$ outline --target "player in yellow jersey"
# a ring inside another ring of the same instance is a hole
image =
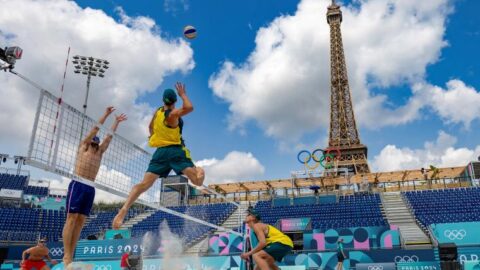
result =
[[[157,110],[152,118],[149,127],[150,134],[149,141],[149,146],[157,148],[151,159],[148,169],[144,176],[143,181],[133,187],[126,201],[113,220],[112,228],[117,229],[121,226],[129,208],[141,194],[149,189],[159,177],[167,177],[172,169],[177,175],[185,174],[194,185],[202,186],[205,177],[203,169],[194,165],[190,156],[189,150],[185,146],[182,136],[183,122],[182,117],[193,111],[193,106],[186,93],[185,85],[181,83],[177,82],[175,86],[179,97],[183,100],[182,107],[176,109],[177,95],[173,89],[166,89],[163,94],[163,99],[164,105]]]
[[[258,245],[250,251],[242,254],[241,258],[248,261],[251,255],[256,265],[255,270],[277,270],[281,269],[275,264],[275,261],[280,262],[286,254],[287,254],[293,249],[293,243],[291,239],[276,228],[270,225],[261,222],[261,215],[253,209],[249,209],[245,221],[248,226],[253,229],[258,240]]]

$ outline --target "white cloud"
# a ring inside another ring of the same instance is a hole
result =
[[[223,159],[219,160],[215,158],[206,159],[195,162],[196,165],[204,168],[206,176],[206,184],[228,182],[232,182],[244,179],[249,179],[263,175],[265,168],[256,157],[254,157],[252,153],[241,152],[237,151],[231,151]]]
[[[182,11],[187,11],[189,8],[189,1],[187,0],[164,0],[164,11],[168,13],[170,13],[174,16],[176,16],[179,11],[184,10]]]
[[[477,159],[480,154],[480,145],[473,149],[469,149],[464,147],[460,148],[455,148],[455,144],[457,143],[457,138],[442,131],[441,130],[435,142],[426,142],[423,148],[419,149],[403,148],[399,148],[394,145],[388,145],[384,147],[378,155],[374,157],[372,165],[375,171],[390,171],[406,169],[417,169],[421,167],[426,167],[433,165],[438,167],[461,166]]]
[[[228,102],[231,114],[228,119],[231,129],[242,129],[244,123],[250,120],[256,121],[265,131],[267,135],[283,139],[296,140],[306,133],[328,126],[330,106],[329,29],[325,19],[327,5],[332,1],[302,0],[294,16],[279,16],[267,26],[262,28],[257,32],[255,49],[243,63],[237,65],[227,60],[216,74],[211,76],[209,83],[215,95]],[[391,108],[385,94],[374,95],[368,91],[373,86],[383,88],[417,81],[423,78],[427,66],[439,60],[441,49],[448,44],[443,38],[445,31],[445,22],[450,10],[447,0],[418,1],[412,0],[365,0],[356,5],[342,7],[343,13],[342,31],[351,88],[358,124],[372,128],[377,128],[387,125],[405,124],[417,118],[422,104],[416,99],[409,99],[404,106]]]
[[[454,79],[447,82],[446,89],[425,83],[417,83],[413,88],[416,98],[418,99],[435,112],[444,120],[448,123],[461,123],[468,128],[472,121],[480,118],[480,92],[472,87],[468,86],[462,81]]]
[[[154,109],[147,104],[139,102],[138,98],[153,91],[162,84],[165,77],[176,72],[188,73],[194,68],[193,49],[181,38],[165,38],[159,26],[150,18],[141,16],[131,17],[120,8],[116,9],[120,19],[117,21],[100,10],[79,7],[74,1],[56,0],[34,1],[21,0],[17,1],[2,1],[0,12],[0,46],[18,45],[24,49],[23,58],[17,62],[16,70],[55,94],[59,95],[68,47],[71,46],[71,55],[84,55],[107,59],[110,63],[110,68],[106,71],[104,79],[92,77],[87,114],[96,120],[102,114],[106,106],[114,105],[119,113],[126,112],[130,120],[121,124],[118,133],[137,144],[146,142],[148,122]],[[0,77],[0,126],[4,127],[0,133],[0,147],[2,151],[14,154],[26,154],[38,99],[39,91],[12,74],[1,72]],[[82,108],[85,92],[86,77],[73,74],[73,66],[70,61],[65,84],[64,101],[79,109]],[[99,191],[96,200],[113,200],[113,195]],[[69,179],[55,181],[54,186],[66,188]]]
[[[143,17],[130,17],[119,8],[120,21],[116,21],[102,11],[89,8],[82,8],[72,1],[34,1],[21,0],[17,1],[4,1],[0,10],[0,45],[20,45],[24,50],[23,58],[17,62],[16,70],[58,95],[64,70],[67,48],[71,45],[72,51],[71,56],[77,54],[97,57],[109,60],[111,68],[106,71],[104,79],[93,77],[91,85],[88,106],[88,115],[96,119],[100,116],[106,106],[113,105],[117,107],[119,112],[126,112],[130,119],[120,126],[119,132],[139,145],[147,138],[147,126],[153,109],[148,104],[136,102],[137,98],[156,89],[163,81],[164,77],[175,72],[190,72],[194,66],[192,49],[182,38],[174,39],[163,38],[160,29],[151,18]],[[38,91],[14,75],[2,72],[0,76],[0,106],[2,110],[0,126],[10,126],[0,133],[1,146],[8,142],[9,146],[14,145],[15,151],[25,153],[37,103]],[[78,108],[82,108],[85,92],[86,78],[73,73],[72,63],[70,63],[65,84],[64,101]]]

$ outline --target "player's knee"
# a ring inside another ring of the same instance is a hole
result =
[[[67,217],[65,224],[65,225],[70,226],[72,226],[76,224],[78,215],[77,214],[73,214],[68,216]]]
[[[146,184],[143,182],[141,182],[137,184],[134,187],[134,189],[136,189],[141,192],[145,192],[148,188]]]
[[[253,258],[256,262],[260,260],[264,260],[263,259],[259,253],[256,253],[252,255]]]

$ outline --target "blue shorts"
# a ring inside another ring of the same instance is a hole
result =
[[[72,180],[68,186],[68,190],[66,203],[66,207],[67,213],[76,213],[81,214],[87,216],[89,215],[94,202],[95,194],[95,188],[91,186],[82,183],[74,180]]]

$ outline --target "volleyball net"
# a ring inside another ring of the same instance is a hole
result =
[[[114,134],[107,150],[104,154],[99,167],[91,166],[92,170],[99,170],[94,182],[85,179],[75,174],[75,166],[78,166],[77,157],[81,140],[97,125],[100,129],[96,135],[102,140],[111,132],[109,128],[100,125],[94,120],[63,101],[46,90],[41,90],[28,152],[27,163],[32,166],[84,183],[121,197],[126,198],[134,185],[142,180],[150,160],[151,154],[118,134]],[[137,202],[150,207],[205,225],[224,231],[235,232],[182,213],[172,210],[161,205],[160,198],[162,179],[158,179],[151,188],[140,196]],[[89,169],[88,160],[82,162],[84,171]],[[210,191],[218,195],[218,193]]]

